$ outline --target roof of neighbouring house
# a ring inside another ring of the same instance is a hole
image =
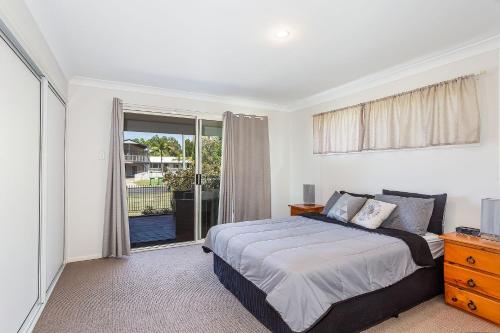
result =
[[[143,144],[135,142],[136,141],[130,140],[124,140],[124,144],[128,144],[135,145],[139,146],[143,148],[147,148],[147,146]]]

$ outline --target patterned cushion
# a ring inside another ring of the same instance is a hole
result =
[[[398,206],[381,226],[385,228],[391,228],[406,231],[420,235],[424,235],[426,233],[433,210],[435,198],[424,199],[422,198],[403,197],[392,195],[384,195],[383,194],[374,196],[376,200],[392,203]]]
[[[326,215],[342,195],[337,191],[335,191],[329,199],[325,205],[324,210],[323,208],[322,214]]]
[[[354,217],[351,222],[362,226],[370,229],[374,229],[378,228],[397,206],[394,204],[384,202],[373,199],[368,199],[364,205],[358,213]]]
[[[361,208],[367,199],[360,197],[355,197],[348,194],[343,194],[336,202],[330,210],[327,215],[328,217],[336,219],[343,222],[349,222]]]

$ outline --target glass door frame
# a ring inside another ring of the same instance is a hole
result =
[[[203,175],[202,168],[203,163],[202,156],[202,139],[203,135],[202,131],[203,125],[203,121],[218,121],[222,122],[222,115],[206,115],[202,116],[196,116],[196,131],[195,154],[195,182],[194,180],[195,188],[195,233],[194,237],[195,241],[199,241],[203,239],[202,236],[202,176]]]
[[[202,165],[201,139],[203,118],[199,117],[196,117],[195,155],[195,178],[194,182],[195,186],[195,215],[194,222],[195,220],[194,233],[194,240],[197,241],[201,240],[201,234],[202,217],[201,213],[202,209],[202,187],[201,183]]]

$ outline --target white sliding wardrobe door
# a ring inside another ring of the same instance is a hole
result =
[[[45,247],[46,269],[46,290],[49,289],[57,273],[63,264],[64,256],[64,212],[65,156],[65,106],[57,97],[51,89],[48,89],[46,108],[44,123],[44,171],[45,188],[44,193]]]
[[[0,265],[0,332],[10,333],[18,330],[39,298],[39,158],[40,136],[40,82],[0,37],[0,142],[2,146],[0,153]]]

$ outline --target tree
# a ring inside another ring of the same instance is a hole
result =
[[[210,177],[218,177],[220,173],[221,158],[222,150],[222,138],[218,136],[212,136],[208,137],[202,137],[202,172]]]
[[[168,151],[168,144],[164,137],[160,138],[157,134],[151,138],[152,139],[147,140],[151,155],[156,156],[160,156],[161,166],[162,173],[164,169],[163,164],[163,157]]]
[[[141,137],[142,138],[135,138],[130,140],[133,141],[139,144],[140,144],[148,146],[148,143],[146,139],[145,141],[145,139]]]
[[[194,161],[195,159],[195,146],[193,140],[192,140],[188,138],[186,139],[185,140],[185,153],[186,158],[189,158]]]
[[[211,137],[202,137],[202,171],[203,175],[202,180],[203,191],[210,190],[219,189],[219,183],[221,159],[222,147],[222,141],[221,137],[213,136]],[[195,172],[194,168],[195,154],[195,147],[194,142],[190,139],[185,140],[186,157],[191,158],[193,162],[184,170],[167,170],[164,176],[165,182],[169,186],[174,190],[187,190],[191,189],[193,185]]]
[[[165,141],[167,145],[167,150],[168,156],[177,157],[181,157],[182,155],[182,148],[180,143],[173,137],[166,137],[164,136],[160,139],[165,140]]]

